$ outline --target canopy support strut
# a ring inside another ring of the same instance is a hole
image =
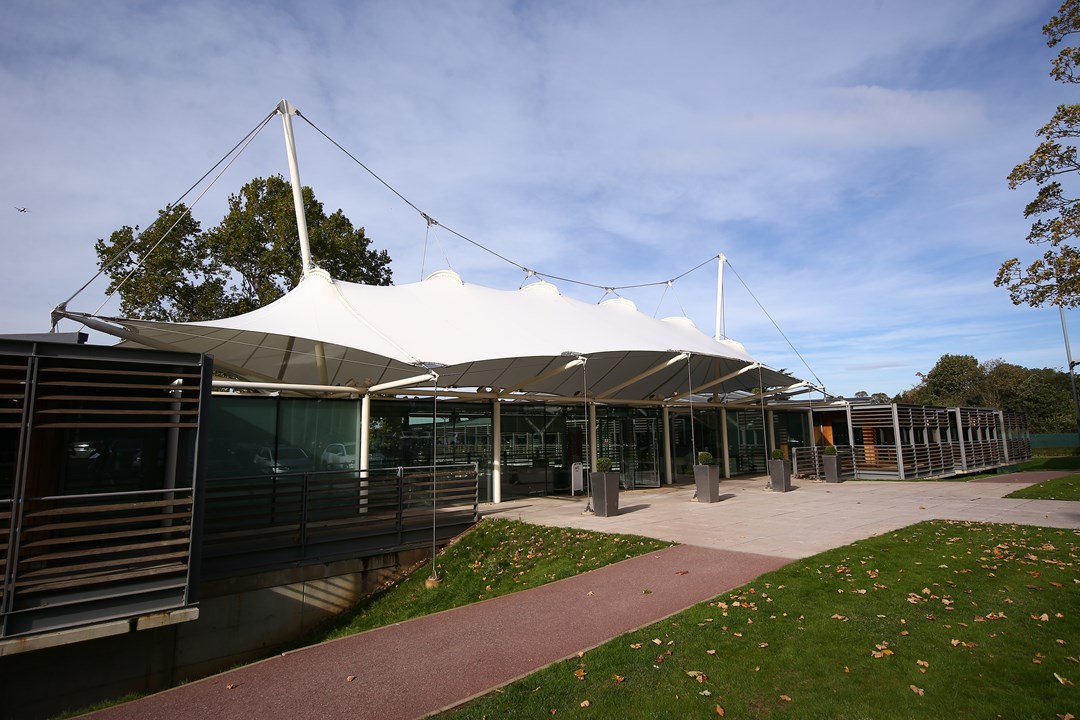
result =
[[[308,231],[304,209],[302,189],[299,173],[291,116],[300,112],[284,98],[277,106],[277,112],[282,116],[293,195],[301,255],[302,269],[302,277],[306,278],[314,266],[311,256]]]

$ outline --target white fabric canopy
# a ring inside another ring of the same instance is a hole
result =
[[[760,387],[783,387],[799,382],[785,373],[758,366],[739,342],[715,340],[698,331],[687,318],[654,319],[640,312],[627,299],[617,298],[594,305],[562,296],[554,285],[541,281],[510,291],[465,284],[451,271],[438,271],[423,282],[393,286],[371,286],[333,280],[323,271],[314,271],[280,300],[252,312],[220,320],[183,324],[124,319],[110,319],[125,329],[128,341],[211,354],[218,367],[253,380],[367,387],[414,377],[433,367],[440,387],[479,387],[580,397],[587,383],[589,397],[627,400],[664,399],[684,395],[691,386],[721,393]],[[584,365],[565,366],[580,356],[586,358]]]

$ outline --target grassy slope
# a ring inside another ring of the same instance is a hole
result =
[[[934,521],[920,524],[797,562],[726,595],[524,679],[450,714],[456,718],[540,717],[545,716],[663,718],[725,717],[858,718],[1002,717],[1011,718],[1051,718],[1080,713],[1080,532],[1032,527]]]
[[[460,537],[437,557],[440,585],[433,589],[425,589],[425,580],[431,575],[430,562],[385,591],[363,601],[304,643],[309,644],[350,634],[529,588],[578,574],[628,558],[670,546],[669,542],[634,536],[597,533],[571,529],[539,526],[506,519],[485,518],[471,531]]]

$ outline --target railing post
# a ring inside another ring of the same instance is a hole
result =
[[[304,472],[301,477],[301,512],[299,532],[299,539],[301,554],[302,557],[306,557],[307,553],[306,544],[307,526],[308,522],[309,480],[309,476],[308,472]]]
[[[404,471],[403,467],[399,466],[396,471],[397,479],[397,507],[396,518],[397,544],[400,545],[403,539],[403,521],[404,499]]]

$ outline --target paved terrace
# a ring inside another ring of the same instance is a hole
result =
[[[786,495],[764,492],[764,478],[722,482],[720,504],[691,503],[692,486],[674,486],[622,493],[622,514],[606,519],[583,514],[584,498],[537,498],[483,506],[483,514],[507,516],[535,523],[639,534],[674,540],[683,544],[544,586],[295,651],[94,714],[96,720],[169,720],[275,718],[312,719],[344,718],[413,719],[450,707],[550,664],[709,599],[801,557],[920,521],[935,518],[1033,524],[1080,529],[1080,503],[1002,499],[1011,490],[1067,473],[1020,473],[972,482],[852,482],[836,485],[803,482]]]
[[[670,485],[650,490],[623,491],[620,496],[620,515],[606,518],[585,514],[585,497],[538,497],[483,506],[483,514],[509,517],[536,524],[642,535],[699,546],[797,559],[928,519],[951,519],[1080,528],[1080,502],[1003,499],[1014,490],[1071,473],[1056,471],[1012,473],[970,481],[850,481],[835,485],[792,478],[793,490],[787,493],[766,492],[767,477],[720,481],[720,503],[692,503],[693,485]]]

